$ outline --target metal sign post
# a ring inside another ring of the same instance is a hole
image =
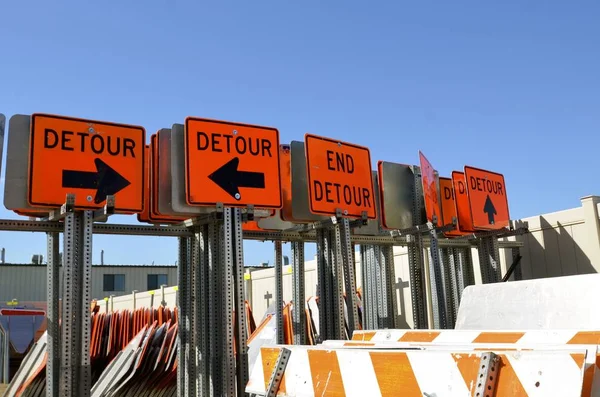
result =
[[[293,317],[294,339],[294,344],[299,345],[304,345],[307,341],[307,335],[305,307],[305,274],[304,251],[304,242],[298,241],[292,242],[293,278],[293,300],[294,304]]]
[[[56,337],[57,326],[52,325],[52,344],[47,347],[52,357],[52,365],[47,370],[51,384],[47,389],[52,395],[56,392],[55,377],[56,354],[59,346],[61,351],[58,390],[57,396],[89,396],[91,388],[91,374],[89,350],[90,328],[90,307],[92,252],[92,227],[94,219],[94,214],[92,210],[80,211],[74,211],[75,196],[69,194],[65,203],[61,209],[52,214],[50,218],[57,218],[64,217],[63,257],[64,277],[62,300],[62,317],[60,339]],[[55,239],[51,237],[52,243],[51,250],[48,254],[52,257],[51,269],[52,279],[48,279],[49,283],[48,288],[54,300],[56,286],[54,270],[56,252]],[[52,300],[49,304],[52,308],[49,313],[56,311],[55,304]]]

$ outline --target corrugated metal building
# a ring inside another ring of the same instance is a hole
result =
[[[134,290],[143,291],[158,289],[161,285],[172,286],[177,285],[177,267],[173,265],[92,265],[92,298],[100,300],[111,295],[117,296],[129,294]],[[22,301],[46,301],[46,264],[18,264],[0,263],[0,302],[13,300]],[[59,273],[62,280],[62,265]]]

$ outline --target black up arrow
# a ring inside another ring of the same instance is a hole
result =
[[[62,184],[63,188],[89,189],[96,189],[96,193],[94,201],[97,204],[105,201],[108,195],[113,195],[130,185],[130,182],[103,161],[98,158],[94,160],[97,171],[85,171],[63,170],[62,177]]]
[[[265,189],[265,178],[264,173],[245,171],[238,171],[239,159],[240,158],[234,157],[211,174],[208,176],[211,180],[235,199],[240,201],[241,197],[239,192],[239,188],[250,188]]]
[[[494,224],[495,220],[494,217],[497,213],[493,203],[488,194],[483,209],[484,214],[486,212],[488,216],[488,220],[489,224]]]

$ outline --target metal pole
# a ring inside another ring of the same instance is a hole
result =
[[[299,345],[305,345],[307,340],[306,327],[305,300],[305,277],[304,254],[304,242],[292,242],[293,273],[294,281],[293,285],[294,305],[293,315],[294,331],[294,344]]]
[[[319,329],[317,330],[316,343],[322,341],[327,333],[327,329],[325,309],[326,305],[326,290],[325,285],[326,281],[325,272],[324,239],[324,234],[322,229],[316,229],[316,245],[317,277],[317,290],[319,313]]]
[[[47,256],[48,260],[47,267],[47,353],[48,355],[46,369],[46,397],[59,397],[60,358],[60,339],[59,316],[59,268],[60,270],[59,253],[60,249],[59,244],[59,233],[47,233]],[[6,370],[8,370],[8,362],[6,362]],[[8,383],[8,377],[4,380]]]
[[[244,279],[243,242],[242,221],[242,215],[240,207],[233,209],[232,229],[232,233],[234,237],[234,247],[233,257],[234,262],[233,271],[235,286],[235,301],[236,323],[237,333],[235,337],[236,343],[236,364],[237,396],[241,397],[245,395],[245,390],[249,377],[248,350],[247,340],[248,340],[247,322],[245,306]]]
[[[190,383],[188,371],[189,365],[189,323],[190,319],[189,308],[190,295],[189,290],[189,262],[188,253],[189,237],[180,237],[178,251],[178,293],[177,297],[179,310],[178,347],[177,389],[178,397],[189,397],[189,383]]]
[[[93,229],[93,211],[87,210],[80,215],[82,219],[81,228],[82,233],[81,272],[82,281],[80,303],[81,301],[81,320],[82,326],[80,330],[80,343],[79,347],[81,354],[80,358],[81,362],[80,367],[81,387],[79,396],[84,397],[90,396],[92,387],[90,353],[89,352],[91,332],[91,315],[90,311],[91,301],[91,285],[92,263],[93,259],[92,255]]]
[[[60,364],[60,371],[59,392],[61,396],[89,397],[91,388],[91,372],[89,359],[90,317],[90,293],[92,246],[92,234],[93,214],[91,210],[83,212],[68,212],[65,218],[64,227],[64,282],[62,320],[62,337],[61,342],[62,358]],[[75,200],[70,198],[66,201]]]
[[[230,397],[235,396],[236,386],[236,380],[235,363],[233,349],[234,342],[233,321],[233,299],[234,292],[232,287],[234,260],[233,250],[234,240],[232,227],[234,222],[233,208],[225,208],[223,212],[223,222],[220,227],[219,237],[221,248],[219,265],[215,267],[219,273],[219,290],[221,309],[219,313],[219,320],[218,327],[220,332],[220,336],[223,340],[221,346],[221,353],[219,357],[221,362],[221,377],[215,379],[221,382],[221,389],[218,395],[225,397]]]
[[[437,242],[437,237],[435,229],[430,230],[430,260],[429,265],[432,302],[434,329],[445,329],[447,325],[446,304],[446,297],[444,293],[442,274],[442,270],[439,255],[439,250]]]
[[[282,241],[274,241],[275,255],[275,307],[277,326],[276,332],[278,344],[284,344],[284,338],[283,305],[282,266],[283,266]],[[294,280],[297,274],[293,274]]]
[[[349,220],[344,218],[341,223],[336,225],[336,238],[339,249],[343,267],[344,280],[347,306],[349,336],[351,337],[354,331],[359,329],[357,301],[355,277],[355,265],[353,251],[353,245],[351,244],[350,237],[351,232]]]
[[[189,249],[191,264],[189,268],[190,272],[191,286],[190,290],[191,296],[190,298],[192,323],[191,338],[192,344],[190,352],[191,356],[189,374],[188,376],[195,381],[190,383],[193,387],[195,394],[191,395],[206,396],[208,392],[207,384],[206,363],[207,358],[206,349],[206,330],[209,326],[205,313],[206,292],[205,279],[204,275],[206,268],[205,253],[206,251],[204,246],[206,231],[206,225],[195,226],[195,234],[189,241]]]
[[[385,282],[386,292],[385,296],[387,305],[386,307],[387,313],[387,321],[384,327],[395,329],[396,327],[397,305],[395,287],[395,268],[393,246],[383,246],[381,248],[383,263],[383,268],[385,272]]]

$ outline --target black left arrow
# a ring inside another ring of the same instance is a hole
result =
[[[100,159],[96,158],[94,161],[96,167],[96,171],[85,171],[63,170],[62,177],[62,184],[63,188],[96,189],[96,193],[94,201],[97,204],[105,201],[108,195],[114,195],[126,187],[131,183],[115,170]]]
[[[488,217],[488,223],[490,224],[494,224],[495,220],[495,216],[497,212],[493,203],[488,194],[483,209],[483,213],[487,213]]]
[[[209,177],[212,181],[224,190],[236,200],[242,199],[239,192],[239,188],[250,188],[265,189],[265,177],[264,173],[238,170],[239,162],[239,157],[235,157],[210,174]]]

